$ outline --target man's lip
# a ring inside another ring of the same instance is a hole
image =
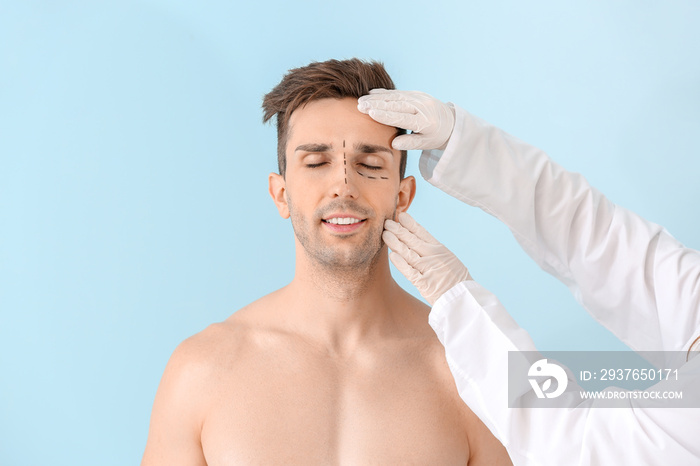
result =
[[[360,217],[352,214],[342,213],[335,213],[326,216],[322,218],[322,221],[327,221],[328,219],[335,218],[350,218],[360,220],[366,220],[366,218]]]
[[[360,219],[356,217],[347,217],[336,217],[339,218],[351,218],[359,220],[355,222],[347,224],[343,223],[338,223],[338,224],[324,220],[322,220],[322,228],[327,229],[331,232],[335,234],[346,235],[353,234],[364,226],[366,220]]]

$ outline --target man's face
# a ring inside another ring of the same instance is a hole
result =
[[[356,267],[371,263],[381,252],[383,245],[381,237],[385,218],[395,219],[396,210],[403,211],[408,208],[415,192],[415,180],[411,177],[399,180],[400,152],[391,148],[391,142],[396,134],[395,128],[380,124],[357,110],[357,100],[352,98],[316,100],[295,111],[290,118],[286,154],[287,169],[285,179],[275,174],[270,175],[270,192],[284,218],[290,216],[297,240],[312,259],[324,266],[343,269]]]

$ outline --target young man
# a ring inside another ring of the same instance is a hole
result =
[[[265,120],[277,115],[279,173],[269,175],[269,192],[282,218],[290,218],[295,232],[296,261],[294,278],[289,285],[243,308],[227,319],[186,340],[176,350],[166,368],[154,405],[143,465],[304,464],[511,464],[504,448],[461,400],[445,358],[445,351],[428,323],[429,307],[402,290],[390,276],[387,249],[382,240],[385,220],[407,210],[415,194],[415,178],[403,176],[406,154],[391,148],[398,129],[378,123],[357,110],[357,99],[374,88],[395,88],[383,65],[355,60],[321,62],[290,71],[264,101]]]

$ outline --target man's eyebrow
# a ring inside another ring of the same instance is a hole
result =
[[[303,144],[297,147],[294,151],[317,152],[327,152],[332,150],[332,145],[320,143],[306,143],[308,144]]]
[[[357,143],[353,146],[355,150],[360,153],[364,153],[368,154],[380,152],[385,152],[393,156],[393,151],[389,147],[378,145],[366,143]]]

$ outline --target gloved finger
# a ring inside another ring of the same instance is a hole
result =
[[[364,113],[367,113],[371,107],[371,101],[383,101],[385,100],[382,95],[389,92],[387,89],[380,88],[370,90],[370,94],[365,95],[358,97],[358,110]]]
[[[375,99],[398,100],[407,100],[411,99],[409,91],[402,91],[394,89],[393,90],[389,90],[381,88],[377,88],[369,91],[369,95],[363,96],[363,98]]]
[[[413,103],[405,101],[383,100],[366,100],[360,103],[370,107],[370,109],[384,110],[401,113],[413,114],[417,114],[418,111]]]
[[[370,104],[368,102],[358,99],[358,103],[357,108],[360,112],[367,114],[368,114],[370,109],[372,108]]]
[[[395,138],[392,142],[392,147],[397,150],[411,150],[428,149],[427,144],[428,139],[423,135],[419,133],[411,133],[413,134],[400,135]]]
[[[421,257],[418,254],[402,241],[393,233],[391,231],[385,230],[382,234],[382,238],[389,248],[403,257],[406,262],[414,268],[419,269]]]
[[[403,275],[416,286],[422,275],[419,271],[412,267],[405,260],[402,256],[395,252],[390,252],[389,257],[390,260],[401,274]]]
[[[389,98],[391,92],[395,92],[390,90],[382,89],[374,89],[369,92],[371,93],[358,97],[358,109],[368,108],[372,104],[379,102],[384,102],[390,100],[397,100]]]
[[[376,121],[382,124],[401,128],[413,131],[417,131],[422,125],[420,120],[423,116],[404,113],[399,113],[371,108],[367,113]]]
[[[401,242],[420,257],[426,257],[434,255],[436,253],[435,244],[426,242],[403,226],[399,223],[388,220],[385,223],[385,230],[393,234]],[[422,273],[425,273],[424,266],[423,267],[419,267]]]
[[[385,223],[385,230],[390,232],[395,235],[398,239],[412,249],[416,247],[421,240],[415,235],[403,226],[398,222],[387,220]]]
[[[399,223],[405,228],[417,237],[426,242],[432,244],[442,244],[434,238],[431,234],[406,212],[401,212],[398,216]]]
[[[400,135],[393,139],[392,143],[392,147],[397,150],[413,150],[422,148],[421,144],[422,136],[418,134],[406,134],[404,135]]]

